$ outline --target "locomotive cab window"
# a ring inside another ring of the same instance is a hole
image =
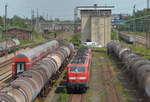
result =
[[[21,73],[25,71],[25,63],[23,62],[17,62],[16,65],[16,71],[17,73]]]
[[[70,67],[70,72],[75,73],[85,73],[85,67]]]

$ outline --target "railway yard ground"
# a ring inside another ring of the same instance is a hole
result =
[[[79,93],[68,93],[66,87],[66,71],[68,70],[64,70],[59,77],[54,83],[52,87],[48,87],[50,88],[50,90],[46,97],[42,98],[44,99],[38,98],[34,101],[37,102],[147,102],[144,100],[144,96],[140,94],[136,85],[132,82],[128,73],[117,59],[112,58],[112,56],[108,56],[107,53],[107,49],[105,48],[91,48],[92,50],[92,57],[90,67],[90,76],[89,87],[86,93],[83,94]],[[7,79],[11,80],[11,60],[14,55],[10,53],[10,55],[2,57],[0,61],[1,64],[0,67],[2,67],[0,70],[0,86],[8,83]],[[73,41],[73,33],[69,34],[70,33],[63,33],[63,35],[58,35],[57,39]],[[26,49],[20,51],[16,53],[16,54],[29,49],[30,48],[26,48]],[[130,47],[134,47],[135,46],[127,45]],[[139,52],[140,53],[143,51]]]
[[[27,46],[15,52],[13,52],[0,58],[0,88],[2,88],[6,86],[12,81],[13,81],[12,76],[11,68],[12,60],[13,57],[20,53],[28,50],[32,47],[33,47],[35,46],[27,47]],[[74,39],[73,32],[66,32],[64,33],[63,33],[59,35],[58,35],[56,39],[59,40],[70,40],[68,41],[72,40],[73,37]],[[55,93],[54,89],[58,87],[55,87],[59,85],[58,84],[61,78],[59,79],[55,82],[54,83],[53,87],[50,87],[50,91],[51,90],[49,94],[46,95],[50,96],[54,93]],[[46,102],[50,100],[50,97],[47,98],[41,99],[42,98],[38,98],[34,101],[38,102],[41,101],[39,102],[43,102],[44,99],[45,101]],[[64,73],[66,72],[64,71],[62,75],[66,75]]]
[[[146,102],[139,92],[137,90],[136,85],[133,84],[128,76],[128,74],[125,69],[124,71],[122,68],[124,67],[119,64],[121,63],[117,63],[117,59],[115,60],[112,59],[112,57],[108,56],[105,48],[93,48],[92,54],[92,58],[90,68],[90,77],[89,88],[86,93],[82,94],[78,93],[71,94],[73,93],[68,93],[65,86],[66,86],[66,82],[65,77],[56,85],[54,87],[53,94],[50,94],[51,98],[49,98],[49,100],[44,101],[47,102]]]
[[[146,46],[136,45],[132,44],[128,44],[122,41],[121,40],[121,44],[122,44],[129,47],[130,49],[138,55],[146,59],[150,60],[150,50],[146,48],[144,47]]]
[[[125,42],[121,40],[120,41],[123,45],[127,46],[133,51],[139,55],[149,60],[150,60],[150,50],[147,49],[145,43],[146,42],[145,39],[146,41],[145,34],[142,32],[122,32],[122,33],[130,35],[131,35],[135,36],[133,37],[136,38],[136,42],[134,44],[130,44]],[[117,35],[118,33],[118,31],[117,30],[113,30],[112,33],[112,39],[115,40],[119,39]]]
[[[146,44],[146,37],[145,33],[141,32],[121,32],[128,35],[132,35],[132,36],[135,40],[135,44],[133,44],[141,48],[145,48]],[[116,30],[115,33],[117,32]]]
[[[85,102],[140,102],[136,94],[137,93],[131,90],[135,90],[130,87],[128,80],[121,70],[120,66],[118,66],[114,60],[109,56],[107,56],[106,51],[106,49],[100,49],[93,51],[93,55],[91,65],[91,76],[90,87],[87,93],[86,97],[87,97]]]
[[[0,16],[0,102],[150,102],[150,19],[150,7],[149,9],[150,0],[142,2],[142,0],[125,0],[112,1],[105,0],[97,2],[93,0],[93,2],[85,0],[81,1],[82,0],[54,0],[56,1],[48,0],[43,1],[37,0],[29,0],[32,2],[27,2],[27,0],[15,0],[13,3],[8,0],[3,0],[0,6],[3,10]],[[125,1],[130,5],[126,5]]]

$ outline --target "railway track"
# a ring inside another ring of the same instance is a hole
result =
[[[67,102],[85,102],[85,94],[70,94]]]
[[[101,72],[102,76],[103,84],[105,87],[105,94],[106,92],[105,102],[122,102],[121,97],[117,88],[113,80],[113,77],[111,69],[110,69],[108,64],[104,63],[103,63],[101,68]]]
[[[12,59],[10,59],[0,64],[0,68],[0,72],[2,69],[1,68],[2,68],[6,66],[11,63]]]
[[[136,43],[139,44],[146,46],[144,45],[146,45],[146,41],[145,37],[141,36],[135,35]]]
[[[9,60],[4,62],[0,64],[0,85],[4,82],[10,78],[11,78],[12,74],[11,76],[11,61],[12,59]]]
[[[4,55],[2,59],[1,57],[2,61],[0,63],[0,86],[6,83],[4,82],[8,80],[8,82],[12,80],[10,80],[12,76],[11,68],[11,64],[12,60],[15,55],[13,54],[12,56],[10,53],[10,57],[9,54],[7,57],[9,58],[6,58],[6,60]],[[26,51],[36,46],[41,44],[42,43],[36,45],[32,46],[34,45],[30,46],[27,46],[19,49],[16,53],[17,54],[21,53],[22,52]]]
[[[146,44],[146,38],[143,36],[131,34],[127,33],[128,32],[124,33],[122,32],[121,34],[125,35],[130,36],[132,35],[134,39],[136,44],[138,45],[145,46]]]
[[[12,74],[11,70],[11,66],[12,60],[15,55],[11,56],[9,56],[6,61],[1,62],[0,65],[0,86],[6,83],[4,82],[8,80],[9,81],[7,82],[12,81],[8,79],[11,79],[12,75],[11,72]],[[17,54],[18,54],[25,51],[29,50],[31,48],[25,48],[27,49],[22,49],[17,52]],[[5,57],[2,58],[5,59]],[[9,59],[8,60],[8,58],[9,58]]]

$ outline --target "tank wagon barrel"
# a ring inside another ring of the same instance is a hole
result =
[[[54,53],[50,54],[36,65],[30,70],[23,72],[20,77],[15,80],[9,84],[11,85],[0,90],[0,100],[3,102],[33,102],[42,89],[44,88],[45,84],[47,84],[53,74],[54,74],[58,71],[64,60],[68,58],[71,54],[74,49],[73,45],[69,43],[65,44],[67,45],[62,46],[55,51]]]
[[[146,93],[146,94],[150,99],[150,61],[149,61],[138,56],[134,53],[128,48],[120,44],[119,41],[112,41],[107,44],[107,50],[108,54],[114,55],[118,57],[123,63],[131,74],[133,78],[138,85],[140,90]]]
[[[20,41],[17,39],[13,39],[11,40],[7,40],[3,42],[0,43],[0,56],[4,55],[6,52],[7,50],[8,53],[14,51],[17,46],[20,45]]]
[[[8,40],[1,43],[0,44],[0,50],[6,50],[13,47],[18,46],[20,43],[21,42],[17,39],[11,39],[13,40]]]

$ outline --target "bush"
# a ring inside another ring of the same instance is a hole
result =
[[[75,34],[70,41],[72,43],[76,46],[80,46],[81,43],[80,38],[80,34]]]
[[[118,36],[116,31],[112,31],[111,36],[111,40],[118,40]]]

